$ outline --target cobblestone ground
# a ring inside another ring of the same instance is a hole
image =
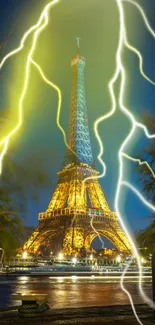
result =
[[[17,313],[9,312],[4,314],[0,313],[0,325],[19,325],[17,324],[26,325],[89,325],[100,325],[105,324],[114,325],[137,325],[138,323],[133,314],[130,306],[113,306],[111,307],[102,307],[104,308],[99,307],[85,308],[73,309],[51,310],[48,313],[40,315],[40,317],[32,318],[23,318],[19,317]],[[136,309],[141,321],[145,325],[150,325],[155,324],[155,319],[153,322],[152,314],[152,310],[148,308],[144,305],[137,305]]]

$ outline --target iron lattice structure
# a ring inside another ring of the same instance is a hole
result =
[[[62,251],[69,255],[73,254],[80,254],[83,249],[87,250],[90,249],[91,243],[96,236],[95,228],[100,235],[104,236],[112,242],[118,250],[124,253],[129,253],[131,249],[130,245],[118,222],[118,219],[115,213],[111,211],[105,198],[104,194],[97,178],[98,173],[93,165],[93,161],[89,131],[86,104],[84,81],[84,73],[85,61],[84,57],[80,56],[78,47],[77,55],[72,59],[71,64],[73,72],[73,77],[71,99],[71,107],[68,132],[68,143],[72,151],[67,149],[62,169],[58,173],[59,179],[55,190],[46,211],[39,214],[39,223],[36,229],[22,248],[31,253],[39,254],[41,252],[55,252]],[[93,178],[83,182],[87,178],[93,176]]]

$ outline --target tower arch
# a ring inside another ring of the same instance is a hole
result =
[[[99,235],[99,236],[104,237],[110,241],[118,251],[119,253],[124,252],[125,248],[127,250],[128,248],[123,246],[122,240],[115,236],[113,232],[109,230],[104,230],[100,229],[102,230],[97,230],[97,233],[93,231],[88,234],[87,235],[85,241],[85,247],[87,250],[91,248],[91,245],[94,239]],[[97,234],[98,232],[98,235]]]

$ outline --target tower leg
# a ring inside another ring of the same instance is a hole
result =
[[[106,200],[101,187],[97,179],[95,180],[89,181],[87,184],[88,193],[90,200],[91,204],[93,208],[97,208],[103,210],[104,212],[111,213],[111,212]]]
[[[65,183],[58,183],[56,187],[55,192],[54,192],[48,207],[47,211],[51,211],[62,208],[64,207],[68,196],[69,187],[69,183],[67,182],[63,182]]]
[[[83,228],[75,226],[73,227],[69,227],[66,233],[63,244],[63,252],[69,255],[72,254],[79,254],[81,248],[84,247],[84,232]]]

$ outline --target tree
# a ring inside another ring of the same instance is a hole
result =
[[[36,153],[32,156],[25,156],[23,160],[21,159],[17,159],[9,149],[9,154],[5,158],[3,164],[3,171],[1,176],[0,174],[0,247],[4,248],[5,254],[4,256],[8,258],[14,254],[16,249],[20,245],[22,238],[24,232],[22,224],[22,219],[21,217],[24,211],[24,217],[29,199],[33,200],[37,200],[39,197],[40,188],[46,187],[50,184],[50,180],[44,167],[42,163],[40,154]],[[18,22],[19,16],[13,25],[10,30],[6,40],[1,40],[0,45],[0,59],[3,57],[7,46],[16,25]],[[2,126],[6,118],[6,112],[1,111],[0,118],[0,122]],[[47,156],[49,159],[49,152]],[[3,76],[1,73],[0,77]],[[2,148],[0,148],[1,153]]]
[[[153,205],[155,202],[155,179],[149,168],[144,164],[145,165],[138,166],[139,171],[140,181],[142,185],[143,190],[145,194],[149,200]],[[149,144],[145,146],[142,153],[139,158],[143,161],[146,160],[149,164],[155,174],[155,138],[151,138],[153,139],[149,139]],[[143,115],[143,119],[145,124],[148,128],[151,134],[155,134],[155,116],[152,115],[144,111]]]
[[[3,165],[3,170],[2,174],[0,178],[0,245],[4,250],[5,254],[4,256],[8,259],[16,253],[16,249],[21,245],[22,239],[24,235],[23,221],[21,216],[26,210],[29,199],[33,200],[37,200],[39,198],[39,194],[40,188],[47,188],[50,183],[51,183],[46,171],[41,162],[41,157],[37,156],[37,153],[34,157],[25,156],[23,160],[17,160],[10,152],[5,158]]]
[[[15,215],[11,214],[6,216],[6,214],[0,212],[0,220],[1,218],[0,225],[0,247],[3,248],[5,255],[4,253],[4,258],[7,260],[12,256],[16,254],[16,249],[18,248],[22,235],[22,233],[23,229],[22,224],[18,216],[19,215]]]
[[[144,193],[147,197],[148,200],[153,204],[155,204],[155,179],[149,168],[145,165],[141,165],[140,167],[138,166],[139,170],[139,174],[140,182],[141,182]],[[141,247],[147,247],[147,251],[148,253],[152,253],[155,249],[155,221],[153,221],[147,228],[139,233],[137,237],[137,240]],[[146,160],[149,164],[155,174],[155,139],[151,139],[144,149],[142,154],[139,158],[142,160]],[[144,122],[147,126],[149,130],[152,134],[155,134],[155,116],[151,115],[146,112],[144,112],[143,116]],[[151,217],[154,218],[155,214],[152,213]]]
[[[153,221],[147,228],[139,233],[137,237],[137,241],[143,249],[144,248],[146,247],[148,249],[144,252],[148,255],[148,253],[151,254],[149,253],[155,252],[155,221]]]
[[[39,199],[40,189],[47,188],[51,183],[50,177],[48,175],[45,164],[42,159],[42,155],[41,152],[36,152],[35,155],[25,155],[23,159],[17,159],[10,151],[6,156],[3,163],[3,171],[0,180],[0,187],[7,196],[9,195],[9,199],[13,207],[13,209],[21,213],[26,211],[27,205],[29,199],[37,201]]]

